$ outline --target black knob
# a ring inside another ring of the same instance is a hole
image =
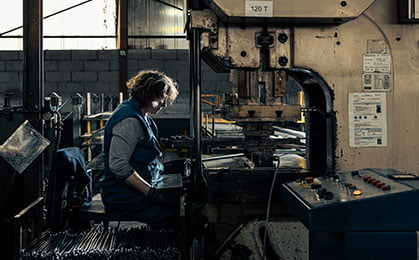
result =
[[[355,186],[351,186],[349,187],[350,191],[356,190],[358,188]]]
[[[288,58],[284,56],[282,56],[278,59],[278,63],[282,66],[286,66],[288,62]]]
[[[278,35],[278,38],[279,42],[284,43],[288,40],[288,37],[286,33],[282,32]]]
[[[323,186],[320,184],[315,183],[311,184],[311,189],[319,189]]]
[[[329,200],[333,199],[333,193],[328,191],[329,192],[326,192],[325,196],[325,200]]]
[[[351,175],[354,176],[358,176],[359,175],[359,171],[351,171]]]
[[[327,192],[328,191],[324,188],[319,188],[321,189],[318,189],[317,193],[319,197],[320,198],[324,198]]]

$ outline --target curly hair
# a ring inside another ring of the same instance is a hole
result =
[[[171,104],[177,97],[179,93],[176,84],[172,79],[162,72],[151,70],[144,70],[139,72],[133,77],[127,81],[127,87],[131,90],[131,95],[136,102],[138,103],[140,108],[145,108],[150,106],[152,101],[167,97]]]

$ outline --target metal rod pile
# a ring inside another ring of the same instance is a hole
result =
[[[166,260],[173,259],[181,259],[181,255],[178,243],[179,239],[172,230],[152,230],[148,227],[134,228],[126,229],[110,228],[106,229],[100,226],[96,226],[88,230],[77,233],[69,233],[68,231],[53,233],[47,231],[21,251],[21,260],[50,259],[82,260],[89,259],[145,259],[149,260],[156,259],[162,259]]]

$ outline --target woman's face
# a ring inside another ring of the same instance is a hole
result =
[[[155,114],[162,110],[163,108],[167,107],[167,102],[168,98],[166,95],[165,97],[157,99],[157,100],[151,102],[150,106],[147,109],[147,113],[151,114]]]

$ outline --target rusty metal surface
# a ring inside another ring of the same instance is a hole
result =
[[[334,151],[336,155],[336,169],[346,171],[357,168],[381,167],[386,168],[395,168],[399,170],[418,174],[419,162],[416,155],[419,144],[419,136],[415,134],[418,128],[417,117],[419,94],[418,90],[419,74],[418,63],[419,65],[418,24],[397,24],[397,1],[382,0],[376,2],[362,15],[354,20],[336,27],[305,28],[301,27],[294,29],[295,39],[295,67],[310,68],[319,73],[333,90],[334,94],[334,110],[336,111],[337,127],[336,135],[337,145]],[[391,72],[394,84],[392,90],[386,94],[387,106],[387,130],[388,146],[384,147],[354,148],[349,146],[349,129],[348,94],[362,92],[363,55],[367,52],[368,40],[384,40],[386,45],[386,51],[391,57]]]
[[[337,143],[333,150],[336,157],[336,170],[348,170],[361,167],[393,167],[403,171],[417,172],[419,161],[414,157],[419,143],[419,137],[411,134],[417,132],[417,120],[410,120],[416,116],[413,111],[417,111],[417,100],[419,96],[417,89],[417,82],[419,82],[418,59],[419,48],[417,34],[419,24],[399,24],[397,18],[397,1],[383,0],[381,1],[347,1],[346,11],[358,5],[365,5],[356,12],[358,17],[339,25],[306,25],[296,24],[290,25],[292,38],[290,54],[291,69],[296,68],[304,68],[317,73],[332,90],[331,95],[333,99],[333,109],[336,113],[336,137]],[[388,110],[387,117],[387,124],[388,146],[377,148],[349,148],[348,94],[362,92],[363,55],[368,52],[368,42],[378,40],[384,41],[386,53],[391,56],[391,74],[393,85],[392,91],[386,93]],[[228,35],[231,30],[240,30],[239,26],[235,29],[233,21],[228,28],[218,27],[218,47],[207,46],[210,51],[227,65],[234,65],[239,69],[252,65],[237,60],[234,56],[240,55],[240,44],[236,47],[228,46],[231,42]],[[313,16],[320,7],[324,9],[326,1],[315,1],[305,5],[298,5],[308,9]],[[244,40],[254,42],[256,27],[249,19],[246,28],[249,32]],[[241,1],[221,1],[212,1],[224,5],[239,6]],[[258,56],[259,51],[255,45],[251,49],[247,49],[248,57]],[[242,99],[253,94],[245,88],[240,94]],[[306,81],[301,81],[302,86],[311,84],[308,76]],[[328,6],[340,9],[338,1]],[[269,52],[273,54],[276,47],[272,47]]]
[[[300,106],[296,105],[274,105],[270,106],[250,105],[238,105],[231,108],[230,113],[231,120],[240,121],[282,121],[280,120],[295,121],[300,119]]]
[[[257,38],[265,35],[271,37],[272,42],[266,45],[269,53],[268,63],[271,68],[289,68],[292,60],[291,46],[292,42],[292,36],[290,28],[268,27],[265,32],[262,26],[248,25],[244,28],[238,25],[226,25],[222,23],[218,23],[217,17],[209,10],[205,10],[200,13],[192,13],[199,16],[191,19],[196,21],[195,26],[206,30],[202,37],[203,48],[209,51],[211,55],[222,63],[228,68],[259,68],[261,65],[261,55],[260,51],[263,47]]]

